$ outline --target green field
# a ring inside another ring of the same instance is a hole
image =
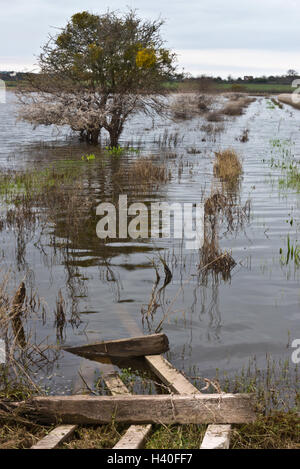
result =
[[[241,89],[244,88],[244,91],[251,92],[255,92],[276,93],[288,93],[293,91],[293,89],[291,85],[285,84],[278,84],[250,83],[243,83],[241,84],[237,84]],[[226,83],[222,83],[215,86],[219,89],[223,89],[225,91],[230,91],[234,89],[234,85]]]
[[[289,93],[293,91],[293,89],[290,84],[254,83],[243,83],[239,84],[223,83],[216,83],[212,85],[213,86],[206,91],[208,92],[213,90],[213,89],[221,91],[231,91],[253,93],[272,93],[276,94],[285,93]],[[164,87],[171,91],[193,92],[198,90],[198,86],[196,82],[164,82]]]

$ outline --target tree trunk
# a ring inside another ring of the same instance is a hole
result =
[[[88,142],[94,145],[97,145],[98,143],[99,136],[100,132],[100,129],[93,129],[93,130],[88,132]]]
[[[118,145],[119,139],[121,132],[115,129],[113,129],[109,131],[110,139],[110,147],[117,147]]]
[[[118,145],[119,139],[123,129],[123,123],[120,117],[114,117],[107,128],[108,131],[110,136],[110,147],[117,147]]]
[[[98,129],[88,130],[84,130],[80,131],[80,137],[79,137],[81,141],[86,141],[86,142],[91,144],[96,145],[98,144],[101,128],[96,128]]]

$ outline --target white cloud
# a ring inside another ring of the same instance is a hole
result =
[[[37,71],[38,69],[35,58],[33,57],[21,57],[14,56],[16,57],[10,57],[0,56],[0,71],[9,71],[26,72],[30,72]]]

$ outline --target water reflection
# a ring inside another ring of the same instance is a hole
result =
[[[205,120],[196,118],[181,124],[159,121],[155,123],[134,119],[125,130],[123,142],[140,148],[140,155],[129,151],[120,157],[109,156],[101,149],[79,145],[72,139],[66,140],[67,133],[57,136],[55,143],[49,129],[42,129],[35,133],[25,124],[17,124],[20,134],[13,139],[13,104],[8,104],[6,124],[1,124],[1,141],[0,158],[2,167],[17,169],[46,168],[52,164],[71,165],[81,175],[66,189],[41,194],[31,205],[17,204],[1,211],[2,273],[11,268],[14,273],[17,285],[28,271],[35,288],[44,299],[44,310],[28,319],[40,341],[47,339],[49,343],[66,342],[79,345],[91,340],[125,337],[130,335],[120,317],[120,306],[136,325],[145,332],[162,330],[169,335],[174,360],[182,359],[191,366],[199,365],[206,369],[230,365],[237,368],[260,345],[261,354],[265,349],[279,353],[279,344],[285,347],[287,329],[297,331],[299,324],[293,319],[299,311],[298,277],[284,278],[278,254],[284,236],[289,232],[284,218],[291,206],[297,207],[297,197],[288,191],[284,199],[271,189],[267,181],[269,169],[261,160],[268,157],[269,142],[281,119],[280,135],[295,134],[296,151],[300,150],[299,122],[290,116],[283,122],[281,110],[271,119],[263,100],[252,103],[245,115],[225,123],[220,131],[207,131]],[[165,239],[133,241],[129,239],[104,242],[96,236],[96,206],[103,201],[117,203],[120,194],[127,194],[129,202],[142,202],[148,205],[154,201],[181,202],[205,202],[205,247],[199,252],[187,252],[182,242]],[[143,156],[151,156],[154,163],[165,164],[172,178],[154,187],[134,184],[128,178],[128,173],[136,160]],[[213,174],[214,152],[229,147],[234,147],[243,157],[243,175],[230,184]],[[63,377],[53,377],[53,387],[62,385],[67,377],[72,378],[78,362],[63,354],[58,361]],[[236,139],[245,127],[250,128],[248,143]],[[95,161],[82,161],[81,157],[88,153],[95,153]],[[261,268],[272,261],[272,271]],[[25,281],[27,288],[30,280],[28,276]],[[190,152],[194,147],[201,152]]]

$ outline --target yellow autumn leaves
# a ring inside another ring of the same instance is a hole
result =
[[[140,50],[139,50],[136,55],[136,63],[137,67],[142,68],[149,68],[153,67],[156,63],[156,55],[154,50],[145,48]]]
[[[155,51],[155,49],[151,48],[144,48],[137,51],[136,57],[136,63],[137,67],[142,68],[150,68],[158,64],[166,65],[170,65],[172,63],[173,57],[167,49],[159,49],[159,51]]]

